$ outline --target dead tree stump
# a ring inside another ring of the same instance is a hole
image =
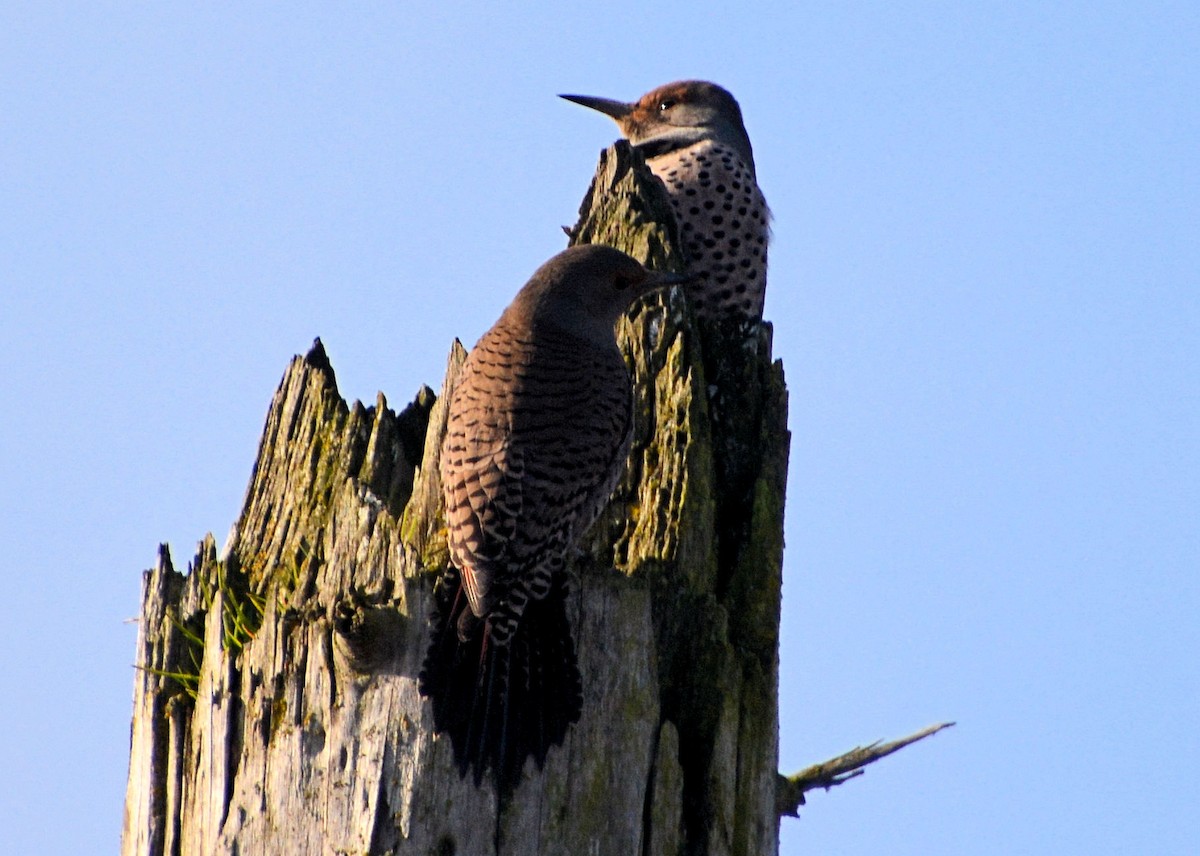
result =
[[[629,469],[574,565],[569,608],[584,686],[583,714],[540,772],[530,766],[502,814],[491,786],[459,779],[448,740],[433,737],[428,703],[417,692],[434,580],[447,561],[437,461],[448,399],[466,352],[455,342],[440,395],[425,388],[397,414],[380,394],[373,408],[343,401],[321,343],[290,365],[272,401],[243,508],[222,555],[208,536],[184,575],[176,571],[166,547],[144,579],[122,852],[126,854],[499,854],[757,856],[776,852],[777,650],[788,432],[782,366],[770,359],[770,328],[698,331],[683,294],[675,290],[638,305],[619,332],[637,387],[636,430]],[[682,267],[664,191],[627,145],[606,150],[571,239],[612,244],[659,268]]]

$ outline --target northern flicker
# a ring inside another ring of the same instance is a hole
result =
[[[565,607],[567,554],[599,514],[621,474],[629,449],[632,421],[632,386],[615,338],[614,323],[639,295],[688,278],[651,272],[629,256],[608,247],[593,245],[569,248],[541,266],[467,357],[452,396],[440,462],[452,570],[444,582],[434,619],[433,638],[420,679],[420,690],[432,700],[435,730],[449,733],[460,773],[472,769],[477,785],[490,767],[501,793],[511,789],[530,754],[540,768],[550,747],[561,741],[581,710],[581,683]]]
[[[696,315],[709,320],[761,320],[765,290],[770,213],[757,183],[752,149],[737,101],[727,90],[708,81],[681,81],[658,87],[631,103],[580,95],[559,96],[610,116],[633,145],[642,151],[652,172],[663,181],[669,193],[694,282],[688,290]]]

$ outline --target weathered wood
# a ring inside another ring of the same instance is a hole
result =
[[[799,817],[799,807],[806,804],[805,793],[821,788],[827,791],[865,773],[865,767],[870,764],[943,730],[954,726],[955,722],[945,722],[929,726],[905,737],[886,742],[878,741],[866,746],[860,746],[832,759],[810,766],[791,776],[780,775],[777,780],[777,811],[780,816]]]
[[[436,462],[449,396],[466,352],[452,348],[441,394],[423,390],[397,415],[381,395],[373,407],[343,402],[321,343],[290,365],[272,402],[244,507],[221,557],[208,538],[184,576],[176,572],[164,547],[157,567],[145,574],[123,854],[296,853],[503,854],[770,854],[776,851],[777,644],[784,485],[787,457],[786,396],[780,364],[771,362],[769,326],[739,331],[696,331],[683,293],[673,291],[638,306],[619,331],[637,386],[637,427],[628,471],[574,566],[569,608],[584,683],[583,714],[540,772],[531,767],[501,812],[493,789],[458,778],[448,741],[432,736],[428,705],[417,692],[434,579],[447,560]],[[681,267],[665,196],[636,153],[620,145],[606,152],[572,240],[604,240],[662,268]],[[734,399],[750,402],[736,443],[713,433],[713,412]],[[734,347],[739,390],[725,391],[706,374],[721,373],[724,347]]]

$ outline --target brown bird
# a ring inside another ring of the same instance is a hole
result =
[[[559,96],[612,117],[632,144],[644,153],[648,165],[668,190],[694,282],[688,291],[697,315],[708,320],[761,320],[765,292],[770,213],[756,179],[753,152],[738,103],[726,89],[705,81],[681,81],[656,88],[632,103],[579,95]]]
[[[614,324],[636,298],[656,288],[687,280],[683,276],[650,272],[632,258],[612,248],[592,245],[569,248],[541,266],[468,356],[450,399],[448,421],[440,462],[452,570],[441,591],[434,618],[433,639],[421,674],[420,691],[431,698],[436,732],[449,732],[460,773],[472,769],[478,785],[487,767],[493,769],[499,792],[511,791],[529,754],[541,768],[550,746],[560,743],[581,710],[581,682],[564,607],[566,555],[598,516],[623,470],[631,438],[632,385],[615,338]]]

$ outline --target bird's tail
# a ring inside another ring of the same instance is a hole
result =
[[[449,734],[460,775],[470,770],[478,787],[486,770],[492,769],[498,792],[507,795],[515,787],[527,757],[532,756],[540,770],[551,747],[562,742],[569,726],[579,719],[581,707],[581,683],[575,651],[565,611],[566,583],[558,574],[545,598],[528,601],[511,634],[493,633],[493,622],[503,618],[494,616],[482,621],[473,617],[456,574],[443,578],[432,618],[432,639],[420,677],[420,692],[431,699],[435,732]]]

